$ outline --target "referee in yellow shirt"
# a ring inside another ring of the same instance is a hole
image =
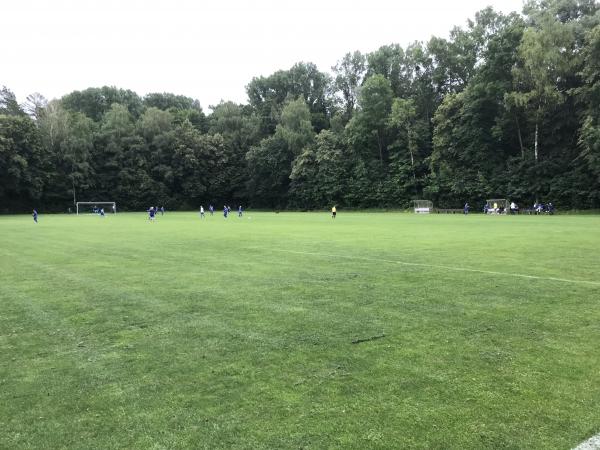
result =
[[[333,206],[331,211],[332,213],[332,218],[335,219],[336,217],[337,209],[336,211],[336,206]]]

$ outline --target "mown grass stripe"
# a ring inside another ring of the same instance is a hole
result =
[[[360,256],[333,254],[289,250],[283,249],[268,249],[271,251],[283,252],[285,253],[323,257],[359,260],[371,262],[382,262],[407,266],[422,267],[444,270],[464,272],[469,272],[496,275],[515,277],[529,279],[579,284],[596,286],[600,286],[600,281],[580,280],[567,279],[554,277],[548,277],[533,275],[514,273],[460,267],[410,262],[380,258],[364,257]],[[251,248],[254,250],[258,248]]]

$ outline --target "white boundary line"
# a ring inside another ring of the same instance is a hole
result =
[[[573,449],[574,450],[596,450],[600,449],[600,434],[598,434],[585,441]]]
[[[269,250],[285,253],[323,257],[337,258],[358,260],[374,262],[383,262],[387,263],[407,266],[422,267],[453,271],[499,275],[529,279],[541,280],[577,284],[581,284],[595,286],[600,286],[600,281],[578,280],[567,279],[552,277],[548,277],[514,273],[467,268],[419,263],[408,262],[395,260],[357,256],[329,254],[323,253],[298,251],[281,249],[271,249]]]

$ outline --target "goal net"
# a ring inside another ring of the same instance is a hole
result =
[[[433,202],[429,200],[413,200],[414,208],[414,212],[417,213],[423,213],[427,214],[433,212]]]
[[[509,199],[487,199],[486,202],[486,214],[507,214],[509,210]]]
[[[84,214],[100,214],[103,208],[105,214],[112,213],[116,214],[116,202],[77,202],[76,207],[77,215]]]

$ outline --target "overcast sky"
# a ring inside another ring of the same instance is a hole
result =
[[[321,71],[328,71],[348,51],[370,52],[384,44],[398,43],[404,46],[416,40],[427,40],[433,35],[445,37],[454,25],[462,26],[479,10],[489,5],[502,12],[521,11],[522,0],[361,0],[305,0],[290,2],[281,0],[103,0],[2,0],[0,31],[0,85],[6,85],[22,102],[29,93],[39,92],[49,99],[59,97],[74,90],[110,85],[131,89],[142,95],[151,92],[170,92],[197,98],[205,109],[223,99],[246,103],[245,86],[254,76],[268,75],[277,70],[290,68],[297,61],[315,62]]]

